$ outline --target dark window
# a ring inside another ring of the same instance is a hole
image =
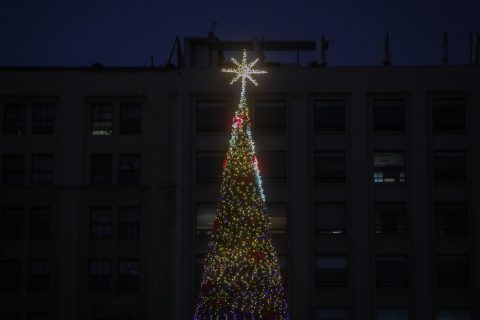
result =
[[[315,179],[316,182],[337,183],[346,182],[346,163],[345,152],[316,152],[314,161]]]
[[[405,203],[397,202],[376,202],[375,205],[375,234],[406,234],[406,207]]]
[[[31,260],[29,268],[29,278],[28,285],[29,291],[34,292],[46,292],[50,290],[50,261],[46,260]]]
[[[439,255],[437,258],[437,282],[439,288],[466,288],[470,287],[470,261],[469,256],[463,255]]]
[[[373,102],[373,131],[403,131],[405,126],[404,124],[405,120],[405,113],[404,100],[400,99],[374,99]]]
[[[32,185],[51,185],[53,182],[53,174],[54,166],[53,155],[49,154],[34,154],[31,159],[32,163],[31,164],[31,179]]]
[[[92,135],[96,136],[99,135],[111,135],[113,130],[113,104],[92,104]]]
[[[470,310],[462,309],[439,309],[438,311],[438,315],[437,320],[472,320]]]
[[[314,110],[313,114],[314,118],[314,129],[317,131],[341,131],[345,130],[345,100],[339,99],[333,100],[314,100]]]
[[[347,320],[348,318],[348,314],[347,309],[343,308],[321,307],[317,307],[316,310],[316,315],[315,320]]]
[[[317,287],[343,287],[347,285],[347,266],[346,257],[341,255],[322,255],[316,257],[316,281]]]
[[[49,320],[49,313],[47,312],[29,312],[28,311],[26,320]]]
[[[282,281],[284,288],[286,288],[288,283],[287,274],[287,263],[288,265],[287,259],[287,255],[283,254],[279,254],[278,257],[278,262],[279,264]]]
[[[119,239],[139,239],[139,207],[119,207]]]
[[[3,156],[2,177],[2,181],[3,185],[8,186],[21,186],[25,184],[25,156],[21,154],[8,154]]]
[[[315,223],[316,233],[321,234],[344,234],[346,231],[346,207],[345,203],[317,203],[315,209]]]
[[[408,320],[409,318],[409,313],[407,309],[378,309],[377,311],[377,315],[376,320]]]
[[[216,217],[216,213],[217,205],[214,203],[198,203],[196,209],[196,230],[197,234],[211,234],[213,229],[213,223]]]
[[[15,103],[9,103],[4,105],[4,126],[3,130],[5,135],[21,135],[25,134],[26,124],[25,104]]]
[[[200,287],[201,281],[202,281],[204,262],[204,258],[205,258],[203,254],[197,254],[195,260],[195,286],[196,288]]]
[[[261,176],[264,181],[269,182],[285,182],[287,178],[287,160],[285,152],[266,152],[257,154],[258,162],[258,167]]]
[[[436,151],[434,154],[434,174],[435,182],[448,183],[465,182],[467,174],[466,163],[466,155],[464,151]]]
[[[227,101],[223,101],[221,100],[217,101],[213,100],[203,100],[196,102],[196,128],[197,132],[225,132],[227,127],[227,111],[228,113],[227,105]]]
[[[92,207],[90,213],[90,239],[110,239],[112,234],[112,211],[111,207]]]
[[[388,287],[408,287],[409,280],[408,271],[408,263],[407,256],[399,255],[378,255],[376,258],[376,283],[377,287],[387,288]]]
[[[139,261],[130,259],[128,260],[119,260],[118,273],[118,290],[125,292],[134,292],[138,291],[139,285]]]
[[[18,292],[20,288],[21,280],[21,265],[20,260],[0,260],[0,292],[5,293],[9,293]]]
[[[24,209],[20,207],[2,207],[0,226],[0,239],[5,240],[21,240],[23,232],[23,219]]]
[[[45,135],[54,134],[54,126],[55,108],[54,104],[50,103],[32,103],[32,134]]]
[[[468,210],[467,203],[461,202],[437,202],[435,206],[436,220],[436,230],[437,234],[456,235],[464,235],[468,233]]]
[[[112,159],[113,159],[111,154],[91,154],[91,185],[107,185],[112,184]]]
[[[120,130],[120,134],[140,134],[141,130],[141,104],[129,103],[121,103],[120,106],[120,124],[119,128]]]
[[[119,157],[119,184],[124,185],[136,185],[140,184],[140,154],[121,154]]]
[[[255,104],[254,124],[257,131],[262,131],[281,132],[286,131],[287,125],[287,109],[286,104],[284,100],[257,100]]]
[[[287,225],[287,209],[285,203],[275,202],[267,203],[267,214],[270,220],[270,229],[272,234],[282,234],[286,233]]]
[[[375,152],[373,161],[374,163],[374,174],[373,179],[374,183],[402,183],[406,182],[405,157],[404,152]]]
[[[47,240],[51,239],[52,214],[52,207],[32,207],[30,214],[30,240]]]
[[[197,153],[196,160],[196,178],[197,182],[218,182],[222,173],[222,164],[225,158],[223,153]]]
[[[111,277],[110,260],[89,260],[89,275],[88,286],[90,292],[106,292],[110,291],[111,287]]]
[[[433,130],[443,131],[446,130],[465,130],[466,115],[465,104],[465,99],[457,98],[436,98],[432,100],[432,114]]]

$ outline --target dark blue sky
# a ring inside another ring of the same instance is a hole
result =
[[[371,0],[265,1],[215,1],[187,0],[183,1],[117,0],[29,0],[1,0],[0,5],[0,65],[73,66],[89,66],[98,61],[107,66],[141,66],[146,64],[150,55],[154,54],[157,65],[166,61],[175,36],[206,36],[210,28],[208,21],[214,15],[220,23],[216,35],[225,40],[241,40],[263,35],[266,40],[316,40],[323,34],[335,40],[328,54],[329,65],[379,65],[381,61],[381,41],[385,31],[390,33],[393,64],[438,64],[440,59],[440,40],[442,32],[448,31],[450,39],[450,63],[455,64],[468,63],[469,33],[473,31],[480,32],[480,0],[416,0],[391,0],[375,1]]]

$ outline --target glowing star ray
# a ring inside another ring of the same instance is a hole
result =
[[[241,93],[243,98],[245,93],[246,79],[250,80],[255,86],[259,84],[252,77],[253,74],[263,74],[268,73],[264,70],[252,69],[254,65],[258,62],[258,58],[251,62],[247,64],[247,54],[245,49],[242,56],[242,62],[240,63],[234,58],[231,59],[233,63],[238,67],[236,68],[224,68],[220,71],[228,73],[234,73],[237,75],[231,80],[230,84],[235,83],[238,79],[242,78],[242,91]]]

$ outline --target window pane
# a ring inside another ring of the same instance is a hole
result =
[[[314,118],[314,126],[315,130],[328,131],[341,131],[345,130],[345,100],[341,99],[337,99],[333,100],[327,99],[329,100],[316,100],[314,103],[314,110],[313,114]]]
[[[315,173],[315,182],[345,182],[346,178],[346,165],[345,152],[316,152],[314,161]]]
[[[471,320],[471,314],[469,310],[461,309],[439,309],[438,314],[438,320]]]
[[[120,134],[139,134],[141,131],[141,104],[137,103],[120,103]]]
[[[219,100],[202,100],[196,102],[196,130],[199,132],[225,132],[227,127],[228,120],[227,119],[227,114],[228,110],[227,105],[227,101]]]
[[[406,182],[405,159],[405,154],[402,152],[374,152],[374,175],[373,179],[374,183],[402,183]]]
[[[408,310],[402,309],[378,309],[377,314],[377,320],[407,320],[409,319],[409,315]]]
[[[139,154],[120,154],[119,157],[119,184],[124,185],[136,185],[140,184],[140,174],[141,162]]]
[[[2,177],[2,181],[3,185],[8,186],[23,186],[25,183],[25,156],[22,154],[3,154]]]
[[[89,281],[88,286],[90,292],[106,292],[110,291],[111,281],[110,260],[89,260]]]
[[[31,160],[31,179],[32,185],[49,185],[53,184],[53,176],[54,164],[53,155],[49,154],[33,154]]]
[[[196,230],[197,234],[211,234],[213,229],[213,223],[216,217],[216,213],[217,205],[214,203],[198,203],[196,210],[197,210],[196,215]]]
[[[465,130],[465,99],[457,98],[447,98],[437,99],[437,98],[432,100],[432,114],[433,130]]]
[[[9,135],[21,135],[25,134],[26,122],[25,105],[21,103],[9,103],[4,105],[4,116],[3,121],[4,119],[3,128],[4,134]]]
[[[322,255],[316,257],[316,282],[317,286],[328,287],[341,287],[346,286],[347,282],[347,268],[346,257],[341,255]]]
[[[404,129],[405,114],[404,113],[404,100],[400,99],[375,99],[373,102],[373,129],[376,131],[403,131]]]
[[[257,155],[258,161],[258,166],[262,179],[267,182],[285,182],[287,178],[287,161],[285,152],[264,152]]]
[[[223,153],[197,153],[196,160],[196,178],[197,182],[219,182],[222,172],[222,165],[225,157]]]
[[[266,204],[267,210],[267,214],[270,220],[271,225],[270,226],[271,233],[276,234],[282,234],[286,232],[287,224],[287,209],[285,203],[279,203],[275,202]]]
[[[347,320],[348,318],[348,314],[346,309],[342,308],[329,308],[317,307],[316,312],[316,320]]]
[[[468,210],[467,203],[459,202],[437,202],[435,206],[436,220],[436,230],[437,234],[464,235],[468,233]]]
[[[91,185],[105,185],[112,184],[112,159],[113,159],[111,154],[91,154]]]
[[[135,259],[130,259],[126,260],[119,260],[118,273],[118,290],[122,292],[134,292],[138,291],[139,287],[139,261]]]
[[[113,130],[113,104],[92,104],[92,135],[96,136],[99,135],[111,135]]]
[[[466,182],[466,175],[467,171],[466,166],[466,155],[464,151],[436,151],[434,154],[434,174],[435,182],[447,183],[451,183]]]
[[[285,101],[281,100],[257,100],[255,104],[255,112],[253,120],[254,121],[255,129],[259,131],[266,131],[281,132],[286,131],[287,125],[287,110]]]
[[[445,288],[466,288],[470,287],[470,260],[468,256],[458,255],[439,255],[437,258],[437,275],[438,287]]]
[[[32,103],[32,134],[45,135],[54,133],[54,127],[55,105],[52,103]]]
[[[139,211],[140,211],[138,207],[119,207],[119,239],[139,239]]]
[[[315,224],[317,233],[328,234],[342,234],[346,232],[346,208],[345,203],[318,203],[315,208]]]
[[[112,209],[109,207],[92,207],[90,213],[90,239],[110,239],[112,234]]]
[[[408,271],[407,256],[399,255],[378,255],[376,258],[376,283],[377,287],[408,287]]]
[[[406,207],[405,203],[385,202],[377,202],[375,205],[375,234],[406,234]]]
[[[46,260],[30,260],[29,278],[28,287],[30,292],[46,292],[50,290],[50,261]]]
[[[4,207],[1,212],[0,223],[0,239],[5,240],[21,240],[23,233],[23,215],[24,209],[20,207]]]
[[[0,260],[0,293],[9,293],[18,292],[20,288],[21,282],[21,260]]]
[[[52,207],[32,207],[30,214],[30,240],[47,240],[51,239],[51,221]]]

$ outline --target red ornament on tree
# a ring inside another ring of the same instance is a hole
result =
[[[265,253],[263,252],[258,251],[253,253],[253,257],[255,261],[256,265],[257,264],[265,257]]]

